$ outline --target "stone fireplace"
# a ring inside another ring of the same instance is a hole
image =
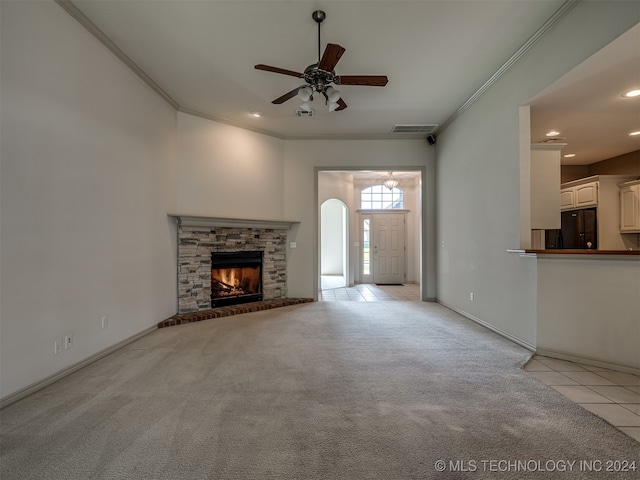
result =
[[[260,271],[261,294],[251,293],[252,297],[242,297],[243,293],[236,292],[241,296],[235,299],[250,301],[271,300],[286,298],[287,292],[287,233],[292,224],[297,222],[200,217],[177,215],[169,215],[177,219],[178,229],[178,314],[204,311],[211,309],[214,301],[213,291],[231,293],[235,287],[247,286],[253,288],[256,282],[254,268],[238,272],[243,278],[219,278],[213,281],[212,253],[233,254],[221,256],[232,262],[241,257],[234,254],[251,252],[255,256],[261,256],[262,264]],[[228,300],[218,298],[216,307],[224,304],[229,305]]]

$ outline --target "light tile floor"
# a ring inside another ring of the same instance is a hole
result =
[[[640,442],[640,377],[635,375],[577,363],[536,355],[525,365],[525,370],[545,384],[549,386],[579,405],[604,419],[626,434]]]
[[[365,301],[369,302],[382,301],[420,301],[420,289],[418,284],[390,285],[358,284],[352,287],[346,287],[321,290],[318,296],[318,301]]]
[[[346,278],[342,275],[321,275],[321,290],[334,289],[338,288],[342,288],[346,286]]]

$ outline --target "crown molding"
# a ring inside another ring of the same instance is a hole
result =
[[[166,101],[171,106],[176,110],[180,109],[179,104],[149,76],[103,32],[70,0],[55,0],[55,2],[77,21],[101,43],[152,89]]]
[[[472,106],[478,99],[486,91],[523,56],[552,28],[578,4],[583,0],[567,0],[561,6],[498,70],[463,104],[443,123],[434,130],[434,135],[442,132],[456,119]]]

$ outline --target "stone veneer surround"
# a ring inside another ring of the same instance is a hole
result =
[[[204,311],[211,309],[211,252],[263,251],[263,300],[271,300],[286,298],[287,290],[286,253],[287,231],[293,222],[258,221],[196,217],[187,217],[172,215],[178,218],[178,314]]]

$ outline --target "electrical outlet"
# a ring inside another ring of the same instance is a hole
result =
[[[470,301],[474,301],[474,293],[472,292],[470,292]]]
[[[62,351],[62,342],[60,339],[56,339],[54,342],[54,354],[56,354],[56,355]]]
[[[101,317],[101,328],[103,329],[107,328],[109,319],[110,318],[106,315],[105,315]]]
[[[66,335],[64,338],[64,348],[65,350],[71,348],[73,345],[73,337],[70,333],[70,335]]]

